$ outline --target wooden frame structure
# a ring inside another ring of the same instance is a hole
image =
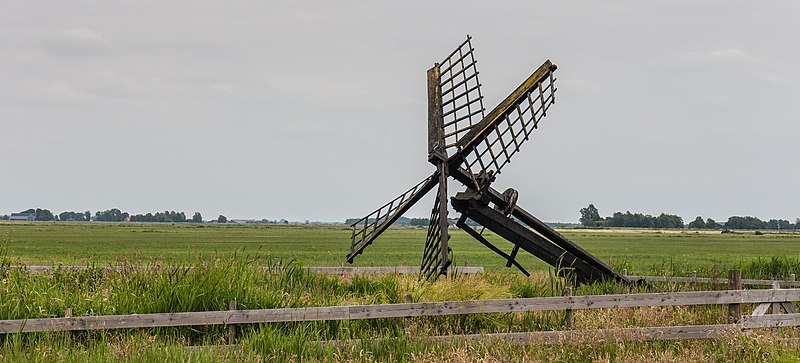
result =
[[[515,260],[519,250],[531,253],[554,267],[560,275],[573,277],[580,282],[610,279],[626,282],[630,280],[551,228],[517,205],[518,192],[510,188],[502,193],[492,188],[491,184],[527,140],[531,138],[540,121],[555,102],[555,64],[547,60],[491,111],[485,111],[471,39],[468,35],[466,40],[440,62],[427,71],[428,115],[428,161],[436,167],[434,173],[393,200],[352,224],[351,247],[346,259],[350,263],[383,232],[426,194],[436,187],[437,191],[430,217],[420,271],[425,278],[433,278],[445,274],[452,262],[449,241],[448,197],[447,182],[450,177],[466,186],[466,191],[458,193],[451,200],[452,207],[462,215],[455,224],[492,251],[506,259],[508,267],[515,266],[527,275],[529,273]],[[512,250],[506,253],[482,236],[485,229],[495,232],[513,244]],[[480,232],[469,226],[468,220],[479,223],[482,228]]]

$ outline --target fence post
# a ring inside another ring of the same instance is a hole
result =
[[[692,271],[691,276],[690,286],[691,290],[696,290],[697,278],[697,271]]]
[[[64,313],[65,318],[69,318],[73,316],[73,309],[71,308],[66,308],[65,311],[65,315]],[[71,331],[66,331],[65,333],[67,341],[70,341],[72,337]]]
[[[235,344],[237,328],[235,324],[228,324],[228,344],[232,345]],[[237,304],[236,300],[232,300],[230,301],[229,302],[229,311],[233,311],[237,310]]]
[[[566,309],[565,312],[565,322],[566,328],[567,330],[571,330],[573,329],[574,319],[573,310],[571,309]],[[564,296],[569,297],[573,296],[572,295],[572,287],[568,286],[566,286],[564,290]]]
[[[742,290],[741,270],[735,269],[733,270],[729,270],[728,275],[728,286],[729,290]],[[728,304],[728,323],[733,324],[737,324],[741,322],[742,315],[741,304],[739,303]]]
[[[404,302],[408,304],[412,303],[413,302],[412,295],[410,293],[406,293],[404,296]]]
[[[793,281],[792,282],[796,281],[796,274],[793,273],[789,275],[789,281]]]
[[[779,302],[773,302],[772,305],[772,314],[780,314],[781,312],[781,303]],[[773,282],[772,287],[774,289],[781,289],[780,284],[777,280]]]
[[[627,277],[628,275],[628,271],[627,269],[623,269],[622,274],[622,275]]]

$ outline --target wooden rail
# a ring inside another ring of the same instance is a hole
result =
[[[304,267],[307,271],[320,274],[339,275],[372,274],[414,274],[420,272],[420,266],[333,266],[329,267],[325,266],[317,267]],[[30,266],[12,266],[12,268],[22,268],[32,273],[48,273],[57,269],[72,270],[82,270],[94,268],[115,271],[122,271],[128,269],[133,269],[137,271],[157,271],[169,268],[181,267],[183,266],[167,266],[163,267],[153,266],[121,266],[117,265],[97,266],[60,266],[38,265],[32,265]],[[484,273],[484,268],[479,266],[452,267],[452,271],[457,274],[471,274]],[[264,267],[263,270],[269,270],[273,273],[278,273],[281,268],[274,268]]]
[[[729,280],[725,278],[687,277],[647,276],[626,275],[631,279],[642,279],[646,281],[659,282],[670,282],[693,283],[718,284],[728,284]],[[770,286],[777,281],[781,287],[800,287],[800,281],[790,280],[778,280],[756,279],[741,279],[742,285],[757,286]]]
[[[228,325],[258,323],[370,319],[496,313],[592,309],[726,304],[761,303],[782,303],[800,300],[800,289],[771,289],[767,290],[737,290],[598,295],[511,299],[459,301],[320,307],[268,309],[120,315],[7,320],[0,321],[0,334],[55,331],[64,331],[209,325]],[[800,322],[797,314],[784,314],[765,317],[745,317],[742,327],[757,326],[785,326]]]

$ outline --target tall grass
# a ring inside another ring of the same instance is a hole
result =
[[[743,276],[756,279],[773,279],[784,280],[788,279],[790,274],[800,275],[800,258],[796,257],[783,256],[779,257],[773,257],[766,259],[759,258],[749,263],[743,264],[740,266]]]
[[[73,315],[94,315],[225,310],[230,300],[236,300],[240,309],[397,303],[409,292],[415,301],[430,301],[559,296],[570,282],[552,272],[525,277],[517,274],[489,273],[482,275],[455,275],[430,283],[418,280],[416,276],[331,276],[308,273],[297,261],[278,261],[265,254],[194,257],[188,266],[174,266],[156,259],[144,265],[127,264],[121,269],[92,265],[80,270],[58,268],[47,274],[31,274],[23,267],[13,267],[7,252],[12,239],[5,235],[0,242],[0,319],[19,319],[63,316],[65,308],[73,308]],[[240,345],[235,349],[185,348],[189,346],[218,346],[225,343],[226,328],[222,326],[164,328],[91,332],[20,334],[0,336],[0,361],[276,361],[471,361],[475,360],[518,361],[520,356],[535,360],[562,360],[575,361],[650,356],[639,354],[651,348],[663,356],[695,357],[696,350],[703,351],[706,357],[720,357],[724,353],[714,344],[590,342],[579,350],[568,344],[521,349],[501,343],[430,343],[425,336],[549,330],[564,330],[563,312],[540,312],[320,322],[262,324],[239,327]],[[711,324],[725,321],[724,307],[709,307],[596,310],[575,312],[576,329],[680,324]],[[687,286],[676,284],[624,285],[610,282],[574,286],[574,295],[683,290]],[[742,358],[781,358],[786,351],[761,349],[756,342],[731,340],[727,347],[743,350]],[[746,266],[750,274],[783,274],[796,268],[795,260],[765,261]]]

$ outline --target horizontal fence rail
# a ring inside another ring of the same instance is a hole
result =
[[[345,306],[293,308],[142,314],[7,320],[0,321],[0,334],[38,332],[164,327],[173,326],[227,325],[259,323],[370,319],[496,313],[573,310],[586,309],[648,307],[730,304],[757,303],[782,303],[800,300],[800,289],[771,289],[767,290],[736,290],[597,295],[488,300],[457,301]],[[800,314],[781,314],[768,316],[748,316],[742,322],[742,327],[793,326],[800,323]]]
[[[376,274],[414,274],[420,272],[420,266],[319,266],[317,267],[305,267],[306,270],[313,273],[337,275]],[[49,273],[58,269],[69,270],[74,270],[97,269],[115,271],[131,270],[140,271],[161,271],[173,268],[191,268],[193,267],[175,266],[122,266],[118,265],[96,266],[60,266],[33,265],[29,266],[12,266],[12,268],[21,268],[31,273]],[[484,273],[484,268],[480,266],[464,266],[452,268],[453,273],[458,274],[473,274]],[[273,273],[280,273],[281,269],[280,267],[273,268],[265,267],[261,269]]]
[[[729,280],[726,278],[688,277],[647,276],[625,275],[629,278],[634,280],[639,279],[652,282],[670,282],[693,283],[718,284],[728,284]],[[770,286],[777,282],[779,283],[781,287],[800,287],[800,281],[790,280],[749,279],[741,279],[741,283],[744,285],[757,286]]]
[[[527,345],[534,343],[554,344],[574,341],[577,338],[590,338],[594,340],[623,340],[628,341],[663,340],[698,339],[707,339],[718,338],[740,332],[743,327],[738,324],[716,324],[710,325],[673,326],[651,327],[612,328],[604,329],[524,332],[502,333],[492,333],[457,335],[432,336],[427,339],[440,342],[475,342],[502,341],[516,345]],[[360,340],[350,340],[320,341],[316,343],[328,345],[344,345],[351,346]],[[382,340],[391,340],[391,338]]]

